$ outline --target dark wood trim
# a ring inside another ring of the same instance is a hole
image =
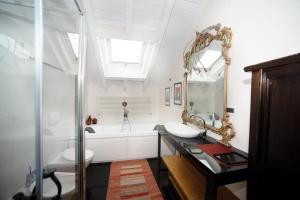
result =
[[[263,69],[265,69],[277,67],[284,65],[290,64],[298,62],[300,62],[300,53],[292,55],[286,57],[280,58],[273,60],[257,64],[250,66],[245,67],[244,70],[245,72],[256,71]]]

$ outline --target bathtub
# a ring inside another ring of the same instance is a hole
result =
[[[95,131],[97,133],[90,133],[86,132],[85,134],[86,138],[96,138],[117,137],[129,137],[142,136],[153,135],[157,135],[157,131],[153,131],[154,126],[158,123],[143,123],[139,124],[131,124],[131,127],[127,124],[125,124],[123,130],[122,129],[122,124],[118,124],[100,125],[91,125],[87,127],[92,127]]]
[[[106,162],[121,160],[137,159],[148,158],[152,158],[157,156],[157,131],[152,131],[156,123],[143,123],[139,124],[131,124],[131,129],[126,123],[122,132],[122,124],[100,125],[93,125],[89,126],[95,130],[95,133],[85,132],[85,142],[86,148],[90,149],[95,152],[93,163]]]

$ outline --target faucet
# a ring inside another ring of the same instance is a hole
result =
[[[85,130],[86,131],[90,133],[95,133],[95,130],[91,127],[86,127]]]
[[[123,123],[122,125],[121,132],[125,131],[124,130],[125,123],[127,122],[131,133],[131,126],[130,122],[128,118],[128,113],[130,112],[126,109],[127,105],[128,105],[126,100],[125,99],[122,103],[123,109],[124,110],[123,117]]]
[[[205,130],[202,135],[203,138],[207,137],[206,136],[207,130],[206,126],[206,122],[205,122],[204,118],[201,117],[197,115],[193,114],[189,116],[191,117],[189,118],[193,118],[193,117],[197,118],[201,120],[203,124],[203,129]]]
[[[215,126],[215,122],[216,116],[215,118],[215,113],[212,113],[211,117],[212,115],[212,126]]]

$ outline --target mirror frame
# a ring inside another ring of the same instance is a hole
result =
[[[232,145],[228,142],[234,137],[235,133],[232,123],[229,120],[229,115],[227,112],[227,85],[228,71],[228,67],[231,61],[228,55],[228,51],[231,46],[231,42],[232,36],[231,28],[227,27],[222,27],[221,29],[221,24],[217,24],[209,27],[205,29],[201,32],[196,32],[196,36],[190,41],[185,49],[183,57],[184,61],[184,90],[185,94],[184,99],[184,109],[181,117],[184,124],[190,123],[200,128],[208,128],[208,129],[222,137],[218,142],[226,146],[230,147]],[[224,78],[223,115],[221,120],[222,126],[218,128],[208,124],[204,127],[203,122],[191,118],[188,114],[188,87],[189,61],[192,55],[197,52],[209,46],[213,40],[217,40],[222,42],[222,55],[225,62],[224,67]]]

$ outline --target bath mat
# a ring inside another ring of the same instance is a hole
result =
[[[113,162],[111,165],[109,180],[106,199],[109,200],[123,200],[121,199],[128,200],[164,200],[157,185],[147,160],[131,160],[129,161],[123,161]]]
[[[233,151],[229,148],[219,144],[198,144],[198,148],[199,148],[206,153],[211,156],[216,155],[214,154],[229,153]]]

